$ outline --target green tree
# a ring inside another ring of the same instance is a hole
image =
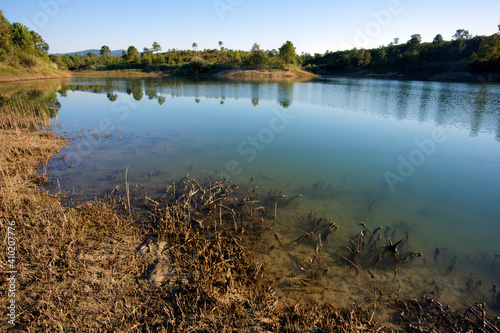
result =
[[[29,50],[33,48],[34,46],[34,42],[32,38],[32,36],[28,28],[25,26],[17,22],[12,24],[12,32],[11,32],[13,44],[19,47],[20,49],[25,50]]]
[[[387,60],[387,52],[385,47],[382,47],[378,55],[378,61],[383,67],[386,64]]]
[[[192,45],[192,47],[196,52],[196,50],[198,46],[198,45],[195,41]]]
[[[432,43],[433,43],[434,46],[442,46],[444,42],[443,36],[440,34],[439,34],[435,36]]]
[[[364,55],[363,60],[363,64],[365,67],[370,65],[372,62],[372,57],[371,52],[367,50]]]
[[[111,53],[111,50],[107,45],[103,45],[100,50],[100,55],[104,57],[108,57]]]
[[[11,51],[12,48],[10,34],[11,26],[8,20],[3,16],[3,13],[0,9],[0,61],[2,60],[2,56]]]
[[[233,55],[232,56],[232,62],[237,65],[243,64],[242,63],[242,59],[240,51],[235,51]]]
[[[139,52],[135,46],[129,46],[127,50],[127,59],[132,61],[136,61],[139,55]]]
[[[471,39],[472,37],[468,30],[462,29],[458,29],[454,35],[452,37],[453,39],[460,40],[464,40]]]
[[[414,34],[410,36],[412,37],[411,38],[408,42],[408,44],[415,46],[420,44],[422,40],[422,38],[420,34]]]
[[[209,66],[207,62],[202,58],[199,56],[194,56],[191,60],[189,64],[194,70],[196,74],[197,74],[209,68]]]
[[[290,64],[295,62],[296,54],[295,49],[296,51],[296,49],[291,41],[287,41],[286,43],[282,45],[279,49],[279,56],[283,61],[286,64]]]
[[[260,49],[260,45],[258,43],[254,43],[251,49],[251,53],[256,53],[261,51]]]
[[[31,36],[34,46],[35,50],[36,50],[41,54],[47,54],[49,49],[49,45],[45,42],[39,34],[34,31],[30,31]]]
[[[218,44],[220,48],[221,52],[222,51],[224,50],[223,46],[223,42],[221,41],[219,41]]]
[[[160,52],[162,49],[160,45],[160,44],[155,41],[152,45],[152,49],[154,53]]]
[[[489,37],[485,37],[482,39],[478,48],[478,52],[473,54],[471,57],[471,62],[488,63],[494,64],[500,62],[500,35],[494,35]]]
[[[260,49],[260,45],[258,43],[254,43],[251,49],[249,61],[251,65],[258,66],[262,66],[266,64],[268,60],[268,55]]]
[[[152,61],[151,57],[149,53],[143,53],[141,57],[141,63],[145,65],[149,65],[153,62]]]

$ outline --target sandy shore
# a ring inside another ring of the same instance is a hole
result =
[[[76,71],[71,73],[73,77],[153,77],[165,76],[169,75],[162,72],[145,72],[138,70],[112,70],[108,71]]]

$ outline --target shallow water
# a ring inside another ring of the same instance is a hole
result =
[[[65,82],[58,96],[61,107],[55,122],[61,132],[71,133],[76,140],[61,152],[61,161],[55,158],[49,169],[65,193],[83,192],[92,195],[108,192],[117,185],[123,186],[125,169],[129,166],[128,181],[149,194],[160,193],[166,185],[188,174],[195,178],[223,175],[239,184],[244,196],[256,186],[261,194],[267,194],[270,189],[291,196],[303,194],[289,205],[278,208],[276,221],[264,239],[260,256],[268,265],[283,293],[315,302],[320,300],[342,302],[373,301],[373,287],[384,289],[392,298],[399,288],[404,295],[414,296],[426,291],[447,302],[458,305],[483,299],[493,308],[491,285],[500,285],[500,258],[495,258],[500,230],[500,85],[347,79],[317,79],[307,82],[203,80],[172,78],[78,78]],[[394,276],[394,267],[374,269],[375,281],[362,269],[359,275],[341,263],[350,239],[361,231],[361,220],[373,230],[379,226],[392,228],[388,234],[395,242],[409,234],[409,241],[399,251],[421,252],[424,257],[398,266],[398,274]],[[314,256],[315,242],[310,240],[300,245],[288,244],[313,228],[303,220],[311,212],[334,222],[339,228],[323,246],[328,274],[312,287],[293,282],[308,259]],[[274,233],[287,245],[270,251],[265,250],[275,244]],[[437,260],[433,261],[435,248],[446,248]]]

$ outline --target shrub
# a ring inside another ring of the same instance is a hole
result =
[[[189,67],[191,67],[195,72],[196,73],[200,73],[209,69],[210,69],[210,66],[207,61],[198,56],[194,56],[189,63]]]
[[[38,62],[36,57],[30,54],[23,53],[19,53],[18,56],[19,61],[20,59],[21,64],[28,67],[32,67],[36,65],[37,63]]]

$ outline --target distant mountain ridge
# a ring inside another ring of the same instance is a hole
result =
[[[75,52],[63,53],[54,53],[54,55],[59,55],[61,56],[66,54],[69,55],[82,55],[82,56],[86,55],[90,52],[95,54],[100,55],[100,49],[87,49],[89,50],[84,50]],[[111,56],[121,56],[122,54],[123,49],[119,49],[121,50],[115,50],[111,52]]]

